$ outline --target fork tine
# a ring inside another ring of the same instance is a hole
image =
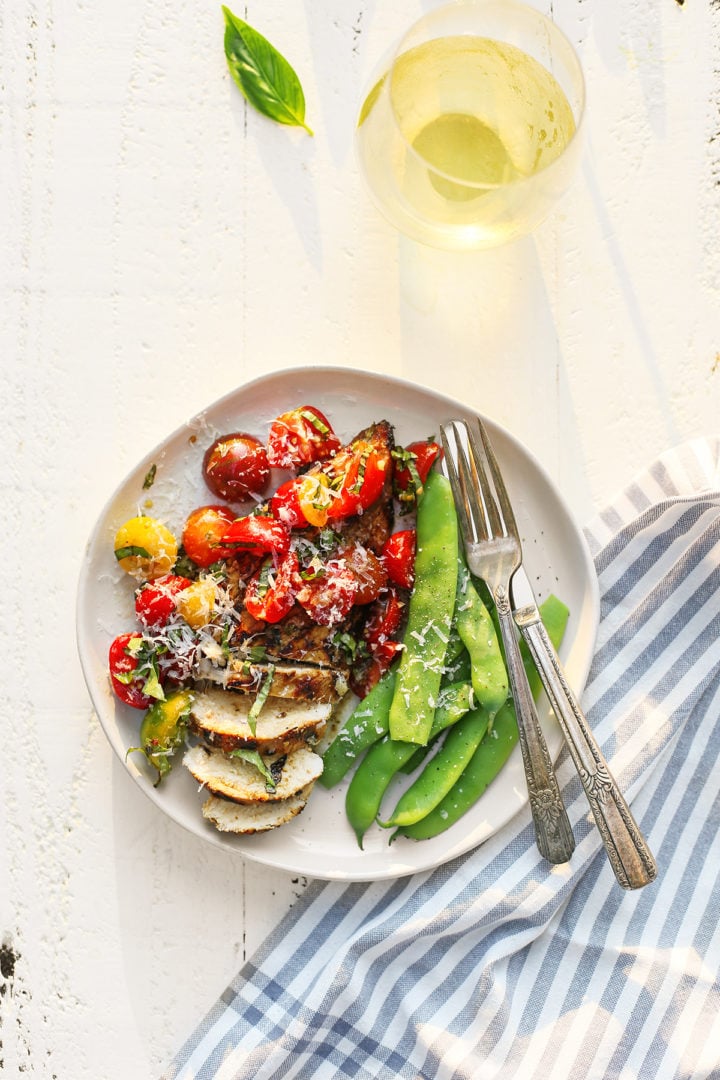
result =
[[[500,506],[500,511],[503,519],[506,534],[519,538],[515,516],[501,471],[486,429],[479,416],[477,422],[485,453],[486,458],[493,481],[496,493]]]
[[[472,429],[468,425],[467,430],[469,444],[478,480],[477,489],[482,500],[488,522],[490,536],[498,537],[507,535],[507,530],[493,492],[493,488],[488,477],[484,462],[486,456],[481,449],[476,436]],[[492,473],[492,462],[488,461]]]
[[[441,439],[445,454],[445,461],[449,476],[450,483],[454,494],[462,532],[466,542],[471,544],[478,539],[474,516],[472,512],[472,505],[469,501],[465,475],[461,476],[458,469],[459,453],[459,442],[455,428],[453,428],[454,445],[451,445],[446,429],[442,424],[440,428]]]

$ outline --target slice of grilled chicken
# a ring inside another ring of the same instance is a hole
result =
[[[256,766],[218,750],[209,750],[201,746],[195,746],[187,750],[182,761],[197,781],[212,793],[239,803],[252,804],[285,800],[315,782],[322,772],[323,766],[322,758],[309,749],[300,748],[286,755],[276,755],[266,758],[265,762],[274,778],[276,787],[269,790],[266,781]]]
[[[270,697],[306,702],[333,703],[339,700],[348,692],[347,670],[313,666],[309,664],[267,663],[257,663],[239,658],[230,658],[226,667],[214,668],[209,664],[201,666],[198,672],[198,682],[208,684],[216,684],[226,689],[255,695],[265,688],[267,681],[271,679],[268,693]]]
[[[312,784],[296,794],[279,802],[267,802],[244,805],[211,794],[202,807],[202,816],[222,832],[246,835],[270,830],[285,824],[300,813],[305,807]]]
[[[331,703],[310,702],[268,697],[257,720],[255,734],[251,730],[248,717],[255,700],[252,695],[217,689],[197,694],[193,701],[190,716],[190,727],[204,742],[225,751],[230,751],[237,748],[255,749],[264,755],[286,753],[321,738],[332,712]]]

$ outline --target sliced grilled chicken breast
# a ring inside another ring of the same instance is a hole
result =
[[[210,792],[239,803],[250,804],[265,802],[278,802],[296,794],[316,781],[323,771],[322,757],[303,747],[286,755],[270,757],[264,760],[275,780],[275,790],[268,790],[265,779],[255,766],[238,758],[231,757],[219,750],[208,750],[200,745],[187,750],[182,761],[198,782],[207,788]]]
[[[219,831],[246,835],[271,830],[286,823],[296,816],[305,808],[311,786],[280,802],[267,802],[244,805],[213,795],[206,800],[202,807],[202,813],[205,819],[212,823]]]
[[[296,701],[291,699],[267,698],[257,719],[255,735],[251,730],[248,717],[255,700],[252,695],[221,690],[210,690],[195,696],[190,715],[190,728],[207,743],[224,751],[230,751],[236,748],[256,749],[263,754],[287,753],[319,738],[323,733],[332,711],[331,703]]]
[[[305,702],[334,703],[344,696],[348,691],[347,670],[319,667],[308,664],[293,664],[279,663],[272,665],[265,663],[256,663],[238,658],[231,658],[225,668],[213,668],[209,665],[199,671],[200,679],[208,683],[214,683],[227,689],[255,695],[263,689],[270,677],[269,697],[294,700]]]

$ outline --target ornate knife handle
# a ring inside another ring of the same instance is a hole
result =
[[[506,590],[500,585],[493,593],[498,614],[518,726],[519,736],[528,789],[531,812],[539,851],[552,865],[568,862],[575,846],[573,834],[541,727],[520,653]]]
[[[566,679],[561,663],[542,623],[538,620],[523,622],[521,613],[516,611],[516,621],[528,646],[562,730],[598,827],[613,870],[620,885],[627,889],[637,889],[653,881],[658,873],[655,860],[631,812],[612,775],[583,713]]]

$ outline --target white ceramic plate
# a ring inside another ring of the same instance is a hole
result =
[[[305,812],[280,829],[243,838],[219,833],[200,816],[204,795],[180,763],[157,790],[139,754],[125,758],[128,747],[136,744],[142,713],[118,702],[111,689],[107,672],[108,647],[116,634],[135,629],[132,580],[118,569],[113,553],[113,536],[121,523],[141,510],[163,519],[178,536],[189,510],[213,501],[201,478],[203,450],[220,434],[239,429],[263,439],[274,416],[300,404],[314,404],[326,413],[339,436],[347,440],[372,421],[386,419],[392,423],[400,445],[437,434],[440,423],[454,417],[473,416],[466,406],[402,380],[347,369],[317,368],[284,371],[256,380],[222,398],[169,437],[135,468],[106,504],[90,539],[80,577],[77,614],[79,655],[93,703],[109,741],[128,772],[157,807],[182,826],[208,842],[252,860],[316,878],[358,880],[393,878],[437,866],[482,843],[528,802],[518,747],[500,776],[466,816],[440,837],[418,843],[404,838],[388,845],[389,832],[376,827],[367,834],[362,852],[344,816],[345,784],[329,792],[316,785]],[[525,562],[541,600],[553,591],[570,607],[571,615],[561,653],[571,683],[578,693],[585,683],[593,651],[599,612],[598,590],[593,565],[583,538],[553,484],[538,463],[514,437],[487,420],[509,488],[523,538]],[[541,716],[553,758],[559,751],[562,737],[546,704],[541,705]],[[143,480],[154,463],[157,475],[150,491],[142,491]]]

